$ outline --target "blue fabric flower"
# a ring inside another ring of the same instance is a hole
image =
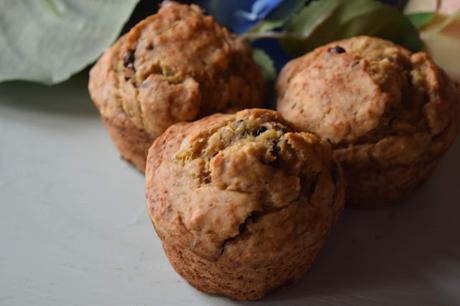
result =
[[[248,0],[202,0],[197,2],[201,6],[211,15],[217,20],[219,24],[224,26],[228,28],[233,31],[234,14],[238,11],[245,11],[250,10],[252,5],[254,1]]]
[[[282,0],[257,0],[253,2],[250,12],[246,11],[239,10],[235,12],[232,25],[235,32],[239,33],[244,32],[248,30],[257,24],[257,23],[265,18],[284,1]]]
[[[248,30],[265,18],[284,1],[282,0],[203,0],[198,3],[203,6],[208,12],[216,18],[219,23],[227,27],[236,33],[242,33]]]

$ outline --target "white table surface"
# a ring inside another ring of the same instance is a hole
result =
[[[259,303],[238,303],[227,299],[203,294],[191,287],[175,273],[168,263],[146,213],[142,175],[120,159],[88,97],[85,73],[55,88],[19,82],[0,84],[0,305],[187,305],[407,305],[460,305],[460,140],[447,154],[432,178],[421,190],[400,206],[371,211],[346,210],[313,268],[299,284],[276,291]]]

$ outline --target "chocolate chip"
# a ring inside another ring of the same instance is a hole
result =
[[[330,48],[329,47],[328,52],[335,54],[347,53],[345,52],[347,51],[343,48],[339,46],[335,46],[335,47]]]
[[[258,136],[268,130],[267,129],[267,128],[263,126],[262,126],[258,128],[257,128],[254,133],[254,136]]]
[[[277,142],[275,142],[274,141],[273,146],[270,152],[271,154],[274,158],[272,162],[270,164],[274,167],[280,166],[279,165],[279,159],[280,149],[277,145]]]
[[[133,49],[128,49],[125,53],[123,57],[123,61],[124,67],[128,68],[129,69],[134,69],[134,65],[135,57],[134,52],[136,51]]]
[[[206,184],[210,184],[211,182],[211,180],[210,173],[205,173],[203,179],[203,183]]]
[[[316,189],[318,183],[319,175],[316,175],[310,184],[309,189],[309,194],[312,195],[313,195]]]
[[[334,163],[331,170],[331,177],[334,183],[337,183],[338,181],[338,177],[339,173],[338,166]]]
[[[237,120],[235,123],[235,127],[236,129],[243,125],[243,120]]]
[[[356,65],[357,67],[360,63],[359,59],[358,61],[354,61],[351,65],[352,68],[356,67]]]

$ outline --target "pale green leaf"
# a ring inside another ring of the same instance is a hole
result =
[[[460,37],[460,11],[451,16],[437,15],[433,21],[426,27],[422,29],[421,36],[423,41],[428,51],[435,61],[439,65],[453,78],[460,82],[460,67],[459,63]]]
[[[27,80],[50,84],[65,80],[95,60],[116,38],[120,32],[123,25],[131,14],[138,0],[0,0],[0,44],[2,53],[0,57],[0,81],[11,80]]]
[[[455,13],[460,10],[460,0],[409,0],[404,8],[404,12],[407,14],[411,13],[428,12],[436,11],[438,14],[447,15],[451,15]]]

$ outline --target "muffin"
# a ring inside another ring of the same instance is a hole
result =
[[[190,121],[217,112],[234,112],[240,109],[260,106],[264,98],[264,82],[259,68],[252,58],[251,49],[242,41],[217,24],[212,17],[204,15],[197,5],[183,5],[172,2],[165,2],[157,13],[147,18],[134,27],[105,52],[90,72],[89,90],[93,101],[99,110],[109,132],[122,157],[136,166],[139,170],[144,171],[146,158],[149,146],[171,124],[182,121]]]
[[[232,114],[216,114],[192,123],[178,123],[167,129],[165,133],[156,139],[149,151],[146,170],[146,193],[148,210],[157,233],[161,239],[167,257],[177,272],[196,288],[205,292],[223,295],[238,300],[253,300],[263,297],[267,291],[286,283],[298,280],[309,268],[324,243],[330,229],[343,207],[344,195],[344,186],[340,168],[332,161],[330,146],[311,133],[297,132],[274,111],[258,109],[251,109]]]
[[[288,63],[281,72],[277,84],[278,100],[277,109],[286,119],[302,130],[313,132],[332,143],[335,158],[341,162],[347,182],[347,205],[370,207],[391,203],[401,199],[427,179],[443,154],[450,146],[457,134],[459,96],[454,83],[424,52],[413,53],[388,41],[363,36],[330,43]]]

